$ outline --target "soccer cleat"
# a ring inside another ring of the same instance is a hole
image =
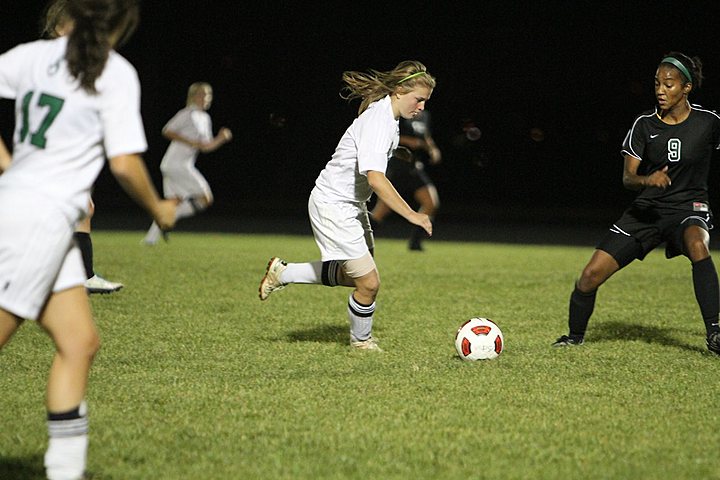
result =
[[[720,355],[720,332],[714,332],[707,335],[706,343],[708,350],[716,354]]]
[[[85,286],[89,294],[93,294],[98,293],[103,294],[112,293],[118,291],[124,287],[123,283],[111,282],[103,278],[99,274],[94,274],[92,277],[86,280]]]
[[[272,257],[268,264],[265,275],[262,280],[259,287],[259,298],[264,302],[269,296],[269,295],[275,291],[283,289],[286,286],[280,280],[281,273],[287,268],[287,263],[278,257]]]
[[[351,336],[350,344],[352,348],[360,350],[366,350],[371,351],[382,352],[382,350],[379,346],[374,338],[371,335],[369,338],[363,341],[353,340]]]
[[[576,337],[574,338],[567,335],[563,335],[557,339],[552,345],[554,347],[558,347],[577,346],[581,345],[585,342],[582,337],[578,338]]]

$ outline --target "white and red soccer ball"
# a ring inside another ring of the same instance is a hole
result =
[[[472,318],[461,325],[456,334],[455,343],[458,355],[464,360],[472,361],[475,360],[487,360],[495,358],[503,351],[504,345],[504,340],[502,332],[496,323],[489,319],[480,317]]]

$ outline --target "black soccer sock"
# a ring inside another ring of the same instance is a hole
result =
[[[412,250],[422,250],[422,246],[421,243],[423,239],[427,238],[427,233],[423,228],[419,226],[415,226],[412,231],[409,242],[409,248]]]
[[[580,339],[584,337],[590,317],[593,312],[595,304],[597,290],[587,293],[580,291],[576,286],[570,297],[569,308],[569,336],[575,339]]]
[[[75,232],[74,237],[79,248],[80,249],[87,278],[91,278],[94,274],[93,257],[93,248],[90,234],[86,232]]]
[[[720,310],[720,290],[717,273],[711,256],[707,258],[692,264],[692,274],[695,296],[701,311],[706,329],[708,334],[719,331],[718,321]]]
[[[322,262],[321,281],[322,285],[333,287],[339,285],[338,279],[338,275],[342,269],[340,261],[334,260]]]

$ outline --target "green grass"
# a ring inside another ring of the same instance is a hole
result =
[[[376,258],[383,280],[374,329],[385,352],[378,354],[350,351],[345,310],[349,289],[293,285],[260,303],[256,289],[270,255],[280,255],[292,262],[318,258],[312,237],[173,233],[170,244],[150,248],[139,245],[142,232],[94,232],[96,269],[109,278],[127,283],[119,294],[91,297],[104,345],[93,367],[88,398],[91,414],[89,469],[95,479],[423,479],[481,478],[486,479],[718,479],[719,359],[705,352],[703,327],[693,293],[687,260],[666,261],[659,251],[619,272],[601,291],[584,347],[558,350],[548,345],[566,330],[567,303],[574,280],[592,252],[591,248],[510,245],[430,241],[425,253],[408,252],[404,241],[379,238]],[[36,326],[28,321],[0,354],[0,478],[40,479],[46,438],[43,398],[52,345]],[[453,340],[456,327],[473,315],[495,319],[505,334],[506,350],[497,360],[465,363],[455,355]]]

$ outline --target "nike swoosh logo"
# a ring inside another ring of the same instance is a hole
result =
[[[652,139],[656,138],[656,137],[660,135],[658,134],[651,134],[650,137]]]

